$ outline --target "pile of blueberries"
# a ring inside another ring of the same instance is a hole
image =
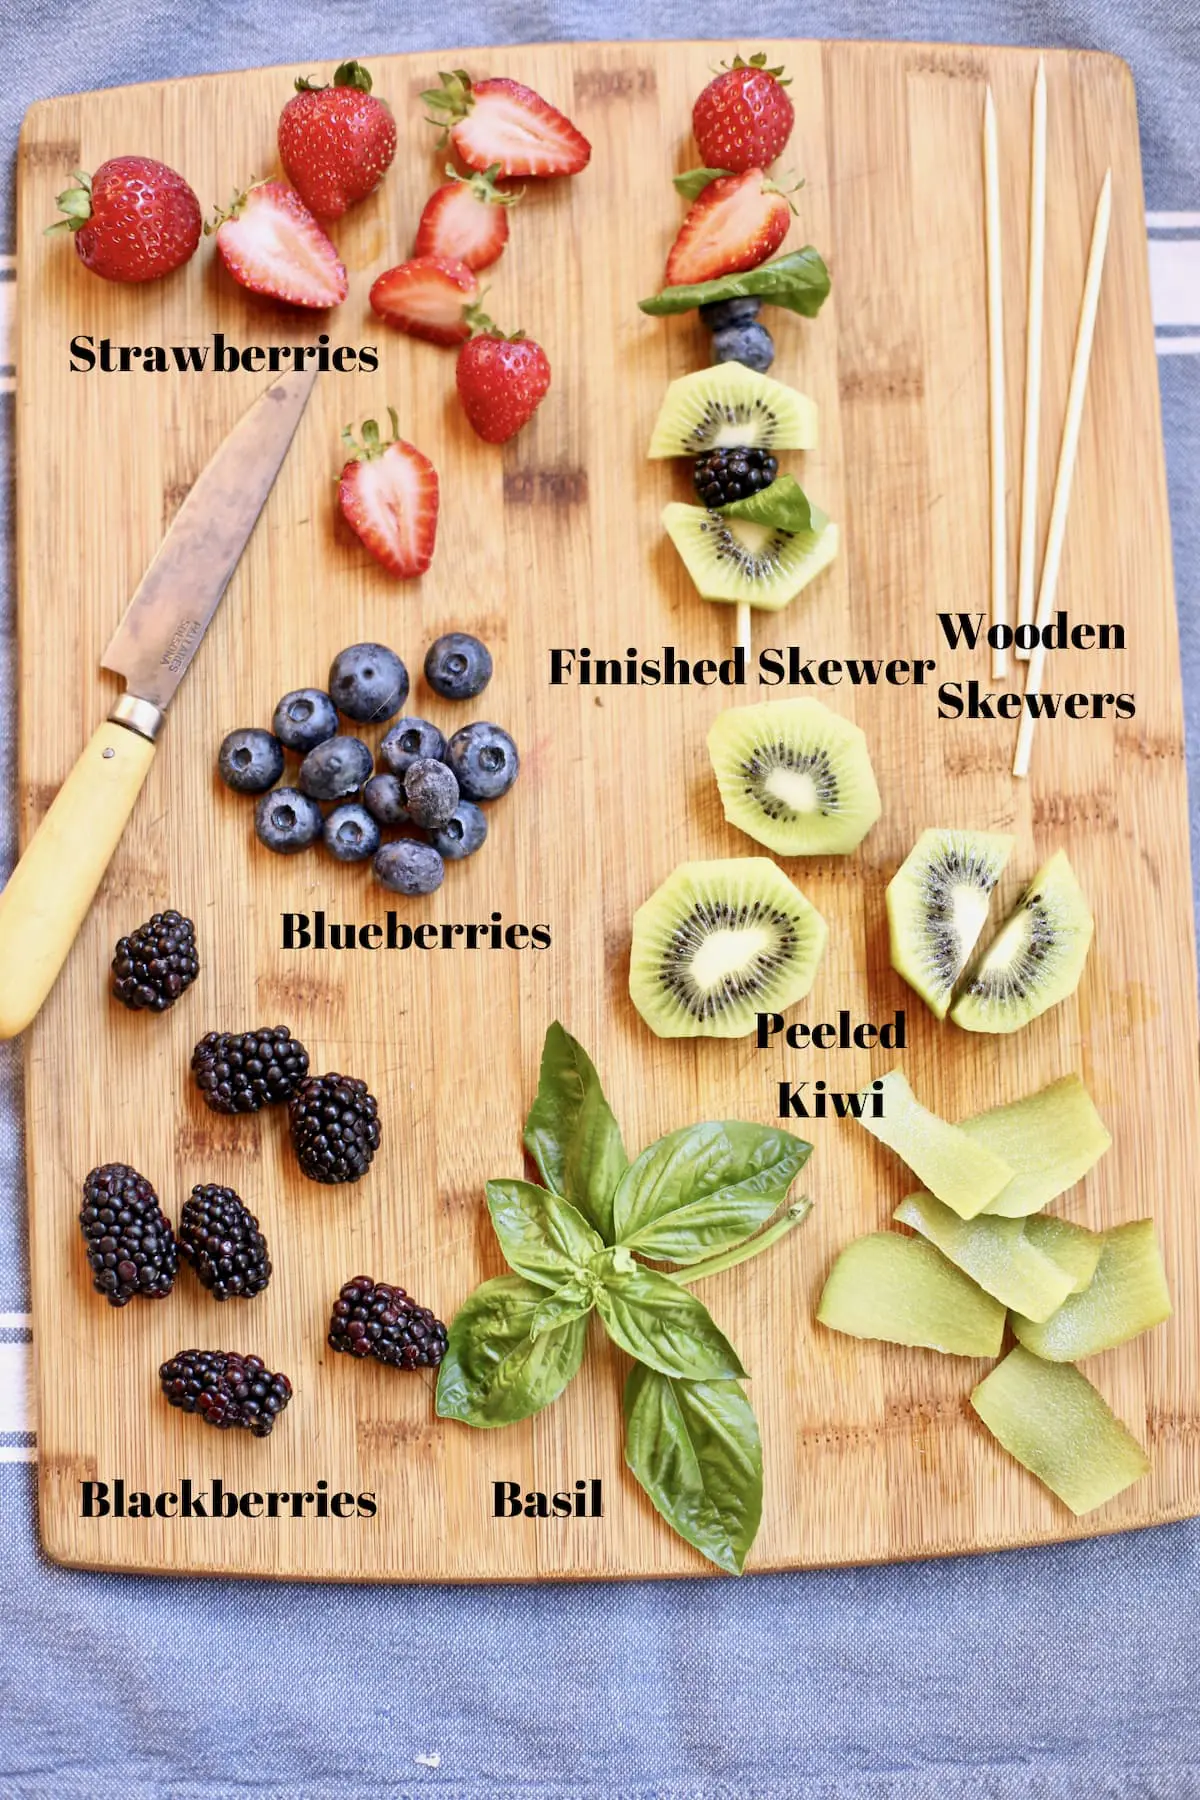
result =
[[[418,716],[399,716],[409,695],[409,674],[398,654],[379,643],[363,643],[341,650],[331,665],[327,690],[304,688],[283,696],[275,710],[271,731],[240,727],[224,737],[217,760],[220,777],[234,792],[258,795],[255,825],[258,838],[268,849],[284,855],[299,852],[321,840],[331,855],[344,863],[372,859],[376,876],[387,889],[410,896],[432,893],[443,883],[446,862],[470,857],[486,840],[488,825],[483,806],[505,794],[517,778],[520,758],[512,737],[497,725],[479,720],[446,737],[436,725]],[[424,659],[425,682],[442,699],[466,702],[482,693],[494,670],[491,655],[481,640],[459,631],[437,638]],[[391,724],[380,744],[378,773],[370,747],[360,738],[340,731],[339,715],[361,724]],[[302,757],[294,785],[276,786],[284,772],[286,751]],[[383,829],[401,827],[403,834],[383,843]]]

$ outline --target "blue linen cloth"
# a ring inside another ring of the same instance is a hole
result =
[[[139,1796],[457,1800],[503,1795],[622,1800],[1188,1800],[1200,1794],[1200,1705],[1191,1665],[1200,1632],[1200,1522],[1051,1549],[899,1567],[726,1581],[468,1589],[306,1586],[82,1574],[48,1566],[36,1549],[32,1420],[21,1410],[30,1346],[17,1049],[0,1045],[0,1515],[8,1578],[0,1603],[0,1797],[4,1800],[138,1800]],[[193,9],[140,0],[33,0],[1,24],[0,135],[10,160],[24,106],[43,95],[220,69],[458,44],[585,38],[777,36],[900,37],[1098,48],[1125,56],[1138,82],[1194,794],[1200,792],[1200,126],[1200,19],[1195,0],[967,0],[951,10],[924,0],[819,0],[802,11],[773,0],[734,10],[707,0],[621,7],[608,0],[397,7],[217,0]],[[0,348],[0,527],[5,549],[0,620],[0,877],[13,859],[14,675],[12,565],[12,351]],[[0,320],[13,312],[13,191],[0,190]]]

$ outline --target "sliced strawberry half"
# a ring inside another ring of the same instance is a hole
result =
[[[665,279],[668,286],[693,284],[754,268],[771,256],[786,236],[792,215],[791,201],[759,167],[716,179],[705,186],[687,214],[667,260]]]
[[[313,309],[331,307],[344,301],[348,290],[347,273],[332,242],[292,188],[275,180],[256,185],[235,199],[228,213],[219,213],[207,230],[215,232],[218,251],[233,278],[250,291],[294,305]]]
[[[472,270],[451,256],[415,256],[391,269],[385,269],[371,289],[371,304],[382,320],[413,337],[424,338],[427,344],[464,344],[471,334],[471,323],[466,311],[479,299],[479,285]]]
[[[430,122],[442,126],[444,134],[467,167],[482,172],[497,164],[499,177],[549,177],[575,174],[587,165],[592,151],[588,141],[565,115],[527,86],[507,78],[495,78],[473,83],[466,71],[441,72],[442,87],[421,94],[433,116]]]
[[[374,419],[363,422],[361,443],[356,441],[349,426],[342,433],[343,443],[350,455],[339,480],[339,504],[346,521],[379,562],[402,580],[418,576],[428,568],[434,552],[439,502],[438,476],[432,463],[419,449],[399,438],[396,410],[388,408],[394,438],[384,442]]]
[[[501,255],[508,241],[509,229],[507,210],[520,199],[520,192],[504,192],[495,186],[500,164],[492,164],[483,172],[463,177],[447,166],[451,180],[431,195],[422,212],[414,246],[416,257],[449,257],[464,263],[477,272],[492,265]]]

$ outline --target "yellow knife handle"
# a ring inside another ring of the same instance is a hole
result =
[[[114,852],[153,760],[155,743],[128,727],[107,720],[96,732],[68,776],[0,894],[0,1041],[13,1038],[31,1022],[54,984]]]

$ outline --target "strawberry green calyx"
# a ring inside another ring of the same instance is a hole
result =
[[[468,187],[475,198],[482,203],[509,206],[517,204],[524,195],[524,188],[508,191],[498,189],[495,184],[502,165],[497,161],[483,171],[464,175],[451,164],[445,165],[445,172],[452,180]]]
[[[297,77],[294,84],[297,93],[328,91],[330,86],[334,88],[353,87],[366,94],[371,94],[373,83],[368,70],[356,60],[348,60],[337,67],[331,84],[322,83],[310,77]]]
[[[212,219],[204,224],[204,236],[213,235],[225,222],[239,217],[251,193],[258,187],[265,185],[265,181],[252,176],[245,189],[239,193],[235,193],[226,209],[215,208]]]
[[[745,68],[754,69],[771,76],[782,86],[791,85],[791,78],[785,76],[783,64],[769,69],[766,65],[767,60],[765,52],[757,52],[748,60],[736,54],[732,64],[722,62],[719,66],[720,70],[735,70]]]
[[[60,231],[78,232],[92,216],[92,182],[90,174],[77,169],[74,173],[75,186],[66,189],[56,197],[56,205],[66,216],[46,228],[46,235]]]
[[[341,434],[341,440],[349,461],[370,461],[383,455],[399,437],[398,415],[395,408],[389,406],[388,411],[393,437],[383,440],[378,423],[373,419],[364,420],[361,429],[361,443],[354,438],[352,425],[347,424]]]
[[[481,304],[464,307],[463,314],[464,321],[470,326],[472,338],[484,336],[503,342],[515,342],[523,340],[526,335],[522,328],[511,334],[505,334],[482,309]]]
[[[762,192],[776,194],[785,199],[790,210],[794,215],[798,214],[798,209],[792,197],[806,185],[805,178],[800,178],[794,181],[791,186],[785,187],[781,186],[775,181],[768,177],[762,184]]]
[[[474,103],[471,78],[465,70],[449,71],[439,71],[440,88],[423,91],[420,96],[434,117],[427,117],[427,121],[440,129],[439,147],[448,142],[451,126],[466,117]]]

